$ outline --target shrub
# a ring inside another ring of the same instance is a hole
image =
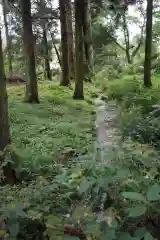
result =
[[[129,75],[123,75],[123,77],[118,80],[112,81],[114,82],[109,82],[106,90],[106,94],[109,99],[115,99],[119,105],[121,109],[121,116],[119,120],[119,127],[121,131],[123,137],[130,137],[134,140],[139,141],[142,143],[146,143],[151,144],[159,149],[160,141],[160,126],[159,122],[160,112],[158,110],[156,114],[151,114],[154,110],[154,106],[159,104],[160,100],[159,96],[160,88],[157,81],[154,87],[150,89],[142,87],[138,77],[131,76],[128,78]]]
[[[14,218],[15,225],[8,225],[10,230],[9,234],[19,234],[17,236],[24,236],[24,232],[20,234],[17,232],[28,228],[34,220],[39,221],[38,228],[44,229],[40,239],[45,239],[44,234],[48,236],[48,239],[64,239],[64,224],[66,223],[73,227],[81,226],[88,238],[93,239],[107,239],[111,240],[116,239],[134,239],[139,240],[144,236],[150,236],[150,239],[155,239],[151,236],[157,237],[156,232],[158,228],[154,224],[159,216],[159,202],[160,198],[159,193],[160,189],[159,174],[159,156],[152,148],[127,140],[119,147],[114,155],[110,156],[112,165],[98,163],[91,160],[92,164],[87,158],[83,166],[79,164],[69,169],[61,169],[61,173],[54,178],[51,182],[43,177],[38,177],[36,181],[29,185],[22,188],[15,186],[14,188],[6,187],[1,189],[2,194],[0,209],[5,217],[7,213],[4,209],[8,208],[6,204],[13,203],[9,208],[9,212],[12,210],[12,215],[8,215],[10,220]],[[20,201],[24,203],[20,205],[14,203]],[[30,235],[30,239],[34,239],[35,235]],[[147,222],[153,222],[148,227]],[[8,224],[14,221],[10,221]]]
[[[139,82],[135,79],[133,77],[129,77],[126,81],[126,79],[121,79],[111,82],[113,83],[108,83],[108,85],[106,93],[109,99],[114,99],[118,102],[122,101],[124,97],[129,96],[134,93],[134,94],[139,91]]]
[[[159,148],[160,146],[160,118],[158,117],[152,117],[151,115],[147,116],[144,116],[141,111],[137,108],[133,108],[128,111],[123,112],[121,115],[122,116],[119,124],[121,132],[123,137],[127,137],[129,136],[134,140],[136,140],[142,143],[146,143],[151,144],[156,147]]]
[[[123,97],[122,108],[130,108],[134,106],[135,107],[140,107],[143,111],[144,114],[146,114],[152,111],[153,109],[153,105],[157,104],[159,101],[159,91],[160,89],[145,89],[140,87],[136,93],[130,92],[125,96]]]

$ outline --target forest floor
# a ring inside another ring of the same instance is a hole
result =
[[[24,85],[8,85],[9,105],[9,115],[12,139],[14,147],[16,148],[16,152],[20,155],[23,167],[27,168],[31,171],[38,172],[42,169],[48,169],[55,162],[60,160],[60,152],[71,149],[74,151],[74,156],[85,154],[93,149],[93,122],[94,118],[92,113],[94,110],[94,106],[91,101],[89,101],[92,90],[85,89],[86,101],[76,101],[72,99],[73,90],[49,83],[45,84],[40,83],[39,88],[40,104],[28,104],[23,102],[24,92]]]
[[[96,119],[95,123],[96,133],[97,153],[97,161],[101,163],[102,164],[109,164],[110,162],[110,157],[108,157],[116,148],[119,141],[117,125],[118,113],[117,107],[115,102],[113,101],[106,102],[99,97],[95,99],[96,115]]]
[[[9,115],[13,146],[21,164],[22,169],[30,173],[30,181],[24,181],[14,186],[1,186],[0,191],[0,210],[6,209],[6,205],[11,204],[18,213],[27,206],[27,216],[25,223],[21,222],[22,210],[18,219],[20,231],[19,239],[47,239],[41,236],[46,234],[52,240],[60,229],[63,240],[65,234],[70,235],[70,229],[75,230],[79,227],[83,227],[88,238],[92,235],[98,239],[143,239],[154,239],[152,235],[159,240],[159,225],[160,175],[159,171],[160,167],[160,101],[159,94],[160,90],[159,77],[154,76],[153,87],[149,89],[143,88],[141,76],[128,75],[124,74],[121,78],[113,81],[106,81],[106,72],[96,78],[100,80],[97,86],[85,84],[85,101],[76,101],[72,99],[73,90],[50,83],[39,83],[40,104],[28,104],[23,102],[24,90],[24,85],[8,86],[9,104]],[[95,160],[95,145],[97,139],[110,145],[105,150],[102,160],[110,160],[102,164],[97,164],[98,156]],[[102,212],[108,225],[105,233],[101,232],[100,227],[95,219]],[[95,97],[100,93],[99,88],[103,89],[104,95],[107,99],[107,105],[104,101],[102,106],[95,104]],[[101,126],[95,137],[95,128],[100,115],[103,120]],[[120,138],[120,145],[117,141],[117,130]],[[114,122],[114,115],[118,115],[117,122]],[[115,148],[111,151],[107,150],[115,144]],[[22,203],[21,209],[16,205]],[[137,236],[142,229],[141,237]],[[107,195],[104,194],[107,186]]]

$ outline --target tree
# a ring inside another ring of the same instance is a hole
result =
[[[7,7],[6,0],[2,0],[3,12],[4,23],[5,29],[6,39],[7,45],[7,49],[8,65],[8,73],[10,78],[12,78],[13,73],[12,64],[12,50],[11,48],[12,44],[12,40],[10,35],[9,34],[8,24],[7,19],[7,11],[8,11]]]
[[[123,33],[124,39],[124,44],[121,44],[121,43],[117,41],[117,37],[113,36],[115,37],[112,38],[114,42],[119,48],[125,52],[126,59],[129,64],[132,64],[134,59],[140,48],[143,42],[144,36],[144,29],[145,19],[144,14],[141,8],[140,7],[139,12],[141,17],[139,18],[131,16],[128,16],[128,14],[126,11],[122,11],[122,14],[121,21],[119,21],[119,24],[121,29]],[[135,24],[140,30],[140,34],[136,36],[136,42],[134,43],[132,39],[132,42],[130,36],[129,27],[133,24]]]
[[[34,38],[32,28],[31,8],[31,5],[30,0],[22,0],[21,3],[22,18],[23,30],[23,39],[24,49],[24,53],[26,60],[26,72],[27,76],[26,89],[26,93],[25,100],[26,102],[35,103],[39,103],[38,92],[37,84],[36,69],[35,62],[34,43]]]
[[[133,60],[137,53],[140,48],[141,45],[143,40],[143,31],[144,25],[140,26],[141,30],[141,32],[139,40],[136,47],[132,45],[130,41],[130,37],[128,28],[127,23],[126,14],[125,11],[122,17],[123,21],[123,31],[125,43],[125,47],[124,49],[126,54],[127,62],[130,64],[134,63],[133,62]]]
[[[56,45],[56,42],[53,35],[49,29],[50,33],[50,35],[52,39],[52,43],[55,51],[55,55],[56,54],[59,65],[61,68],[62,69],[61,57],[58,49]]]
[[[0,75],[0,152],[2,152],[10,145],[11,141],[9,128],[8,115],[8,100],[6,86],[6,80],[4,70],[4,65],[3,58],[2,47],[1,30],[0,32]],[[5,178],[5,182],[12,185],[16,183],[16,177],[15,172],[10,164],[11,163],[3,163],[3,167],[2,167]],[[4,161],[3,155],[1,154],[0,160]]]
[[[45,64],[45,76],[46,76],[48,80],[52,80],[52,75],[50,65],[50,60],[49,51],[47,37],[47,31],[44,23],[43,32],[43,52]]]
[[[59,83],[63,86],[68,86],[70,83],[70,76],[69,59],[69,53],[68,40],[67,23],[67,14],[66,9],[68,1],[69,0],[59,0],[60,14],[61,32],[61,40],[62,58],[61,64],[62,68],[62,76],[61,83]]]
[[[83,17],[84,5],[84,1],[82,0],[75,0],[75,47],[76,65],[76,74],[75,89],[73,97],[75,99],[83,99],[84,97],[83,89],[84,73],[84,60],[83,41]]]
[[[71,0],[68,0],[66,4],[67,23],[67,27],[68,41],[69,61],[70,77],[71,81],[73,79],[75,79],[75,63],[74,50],[73,35],[72,18],[72,5]]]
[[[85,53],[87,68],[87,74],[88,74],[93,71],[94,60],[93,55],[93,49],[92,36],[91,19],[91,13],[90,4],[89,0],[84,0],[84,3],[83,8],[84,6],[83,13],[83,25],[84,39]]]
[[[144,86],[147,87],[151,87],[152,84],[151,79],[151,65],[152,47],[152,20],[153,4],[153,0],[147,0],[147,5],[146,22],[146,32],[145,49],[145,53],[144,70]]]
[[[45,78],[49,79],[47,80],[52,80],[52,74],[50,66],[50,63],[49,48],[47,36],[48,35],[47,20],[45,19],[40,19],[40,25],[42,29],[42,45],[44,61],[44,65],[45,71],[44,70],[45,75],[44,73]],[[43,13],[47,13],[48,7],[47,9],[45,0],[40,0],[40,2],[37,2],[38,12],[39,15],[42,16],[45,14]]]

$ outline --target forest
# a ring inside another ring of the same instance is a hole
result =
[[[160,2],[156,0],[0,0],[0,7],[0,240],[156,240],[160,239],[160,53],[159,49],[160,39]]]

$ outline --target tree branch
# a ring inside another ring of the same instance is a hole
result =
[[[133,61],[133,59],[136,55],[139,50],[143,40],[143,36],[145,23],[145,19],[144,17],[144,22],[141,30],[141,34],[139,42],[136,48],[133,50],[131,58]]]
[[[124,51],[126,51],[126,50],[121,44],[116,41],[117,40],[113,38],[114,43],[120,48]]]
[[[57,16],[52,16],[42,15],[44,16],[40,15],[36,15],[32,16],[32,19],[39,19],[52,20],[58,20],[61,19]]]
[[[126,47],[128,50],[130,45],[129,33],[127,24],[126,20],[126,16],[124,12],[123,17],[123,27],[125,41]]]
[[[142,39],[141,38],[137,46],[132,53],[131,57],[132,59],[133,61],[133,59],[136,55],[139,50],[142,43]]]
[[[53,45],[56,53],[59,64],[62,69],[61,59],[60,55],[55,43],[54,44],[54,39],[50,29],[49,28],[50,37],[51,35]]]
[[[53,20],[58,20],[61,19],[57,16],[53,16],[41,15],[34,15],[33,14],[32,19],[38,19]],[[22,13],[20,9],[12,3],[10,1],[11,6],[17,10],[17,12],[21,14],[22,16]]]

